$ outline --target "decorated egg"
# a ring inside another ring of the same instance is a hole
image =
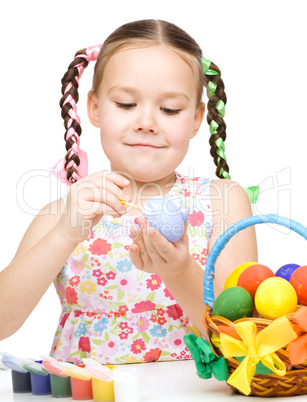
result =
[[[159,196],[155,196],[147,200],[144,207],[143,214],[148,221],[150,226],[156,229],[169,241],[173,243],[180,239],[182,236],[184,228],[188,215],[188,209],[179,207],[170,199],[166,197]]]
[[[246,317],[251,317],[253,314],[253,302],[252,298],[248,292],[244,289],[239,287],[230,287],[232,288],[225,289],[217,298],[213,306],[212,313],[213,316],[217,315],[226,318],[231,321]]]
[[[289,263],[291,264],[286,264],[281,267],[276,271],[275,276],[283,278],[290,282],[290,279],[293,273],[296,269],[300,267],[300,265]]]
[[[291,284],[294,288],[297,294],[299,304],[307,305],[307,265],[298,268],[294,271],[291,277],[290,282]]]
[[[232,287],[237,286],[237,282],[240,275],[245,269],[253,265],[257,264],[257,262],[247,262],[249,263],[245,263],[239,266],[235,269],[232,272],[228,277],[226,281],[225,280],[224,289],[226,289]]]
[[[237,286],[241,287],[247,290],[254,299],[256,291],[259,286],[264,280],[275,276],[273,271],[265,265],[259,264],[255,264],[245,269],[240,275],[237,282]]]
[[[297,296],[295,291],[292,285],[286,280],[282,278],[278,277],[272,277],[263,281],[259,286],[255,294],[255,306],[258,312],[262,317],[270,319],[275,319],[287,314],[291,313],[295,311],[297,306]]]

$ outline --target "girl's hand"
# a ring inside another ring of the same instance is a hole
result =
[[[183,235],[179,240],[173,243],[169,242],[159,231],[149,226],[149,224],[144,217],[140,217],[137,221],[141,230],[136,231],[135,228],[131,228],[130,232],[134,241],[130,247],[130,251],[129,252],[131,260],[135,267],[145,272],[157,274],[164,278],[178,275],[188,268],[190,262],[189,245],[189,241],[187,233],[188,222],[185,223]]]
[[[111,171],[101,171],[90,175],[82,179],[71,185],[66,204],[61,216],[57,224],[57,228],[63,237],[64,236],[71,242],[78,244],[87,238],[91,230],[100,220],[104,214],[109,214],[118,217],[127,211],[120,201],[125,199],[130,201],[131,197],[125,195],[123,188],[128,186],[131,182],[124,177]]]

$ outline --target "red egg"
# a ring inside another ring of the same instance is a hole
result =
[[[241,274],[238,279],[237,286],[241,287],[245,289],[249,292],[253,299],[255,295],[257,289],[262,282],[267,279],[275,276],[274,272],[268,267],[261,264],[256,264],[244,270]]]
[[[290,279],[290,283],[294,288],[297,294],[298,299],[298,303],[303,305],[307,305],[307,265],[298,268],[294,271]]]

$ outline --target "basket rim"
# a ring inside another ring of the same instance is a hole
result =
[[[273,214],[269,214],[265,215],[257,215],[244,218],[228,228],[221,234],[214,244],[208,256],[206,264],[203,284],[204,292],[204,304],[212,307],[215,300],[214,288],[213,284],[215,275],[215,263],[221,252],[232,237],[242,230],[257,224],[269,223],[284,226],[297,233],[307,240],[307,227],[294,220]]]

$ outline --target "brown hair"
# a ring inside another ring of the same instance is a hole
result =
[[[216,105],[220,99],[226,104],[227,100],[224,90],[224,83],[220,77],[221,73],[217,66],[211,62],[210,69],[215,71],[220,75],[207,75],[203,73],[202,60],[202,52],[199,46],[194,39],[183,30],[174,24],[160,20],[142,20],[124,24],[113,32],[104,42],[95,65],[92,91],[97,91],[102,80],[104,68],[112,55],[124,48],[130,46],[135,46],[139,47],[153,45],[168,45],[182,57],[195,71],[198,77],[197,84],[197,100],[199,104],[202,98],[203,88],[208,86],[209,80],[217,85],[215,93],[210,99],[207,106],[208,112],[207,117],[208,125],[213,120],[219,125],[216,133],[212,135],[209,142],[211,147],[210,152],[217,167],[216,174],[219,178],[224,178],[225,172],[229,172],[229,168],[226,162],[217,152],[219,148],[215,141],[220,138],[224,142],[226,138],[226,124],[216,109]],[[72,149],[73,144],[80,140],[74,136],[67,139],[68,123],[72,117],[68,114],[72,106],[69,102],[64,103],[69,95],[78,103],[78,92],[79,70],[76,66],[83,63],[83,68],[87,68],[88,62],[82,55],[86,55],[86,49],[83,49],[76,53],[74,61],[69,65],[68,70],[62,79],[62,97],[60,103],[66,131],[64,135],[67,153],[65,157],[65,170],[70,162],[72,166],[67,169],[67,174],[66,178],[72,183],[76,181],[75,177],[78,172],[77,169],[80,163],[79,157]],[[75,130],[77,135],[80,137],[82,131],[79,123],[73,118],[72,126]],[[69,84],[71,87],[65,94],[65,91]]]

